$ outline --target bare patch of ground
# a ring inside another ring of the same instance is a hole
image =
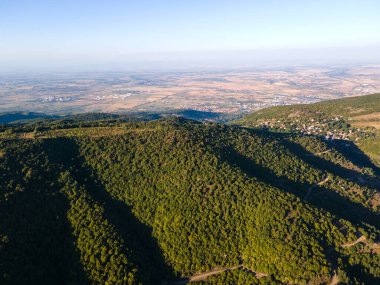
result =
[[[356,122],[352,122],[351,125],[355,127],[362,127],[360,128],[368,127],[372,127],[378,129],[380,129],[380,122],[376,121],[360,121]]]
[[[373,113],[362,115],[352,117],[351,119],[355,121],[367,121],[376,119],[380,119],[380,112],[375,112]]]
[[[329,285],[335,285],[339,283],[340,282],[339,278],[337,274],[334,274],[334,275],[328,284]]]
[[[288,118],[296,118],[301,117],[301,116],[303,112],[301,110],[297,110],[293,112],[288,115]]]

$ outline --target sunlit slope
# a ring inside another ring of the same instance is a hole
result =
[[[263,128],[278,132],[303,133],[301,134],[323,137],[330,139],[335,139],[337,143],[341,140],[354,142],[356,146],[368,156],[380,168],[380,139],[379,135],[380,123],[380,94],[366,95],[368,96],[353,97],[327,101],[306,105],[296,105],[272,107],[258,111],[248,115],[237,121],[235,123],[248,127]]]
[[[27,283],[49,284],[56,283],[64,277],[72,284],[124,284],[157,284],[217,268],[244,266],[238,270],[245,272],[216,276],[205,282],[218,284],[222,279],[225,285],[248,280],[259,282],[255,275],[261,273],[264,281],[303,284],[310,282],[315,284],[328,283],[335,273],[343,280],[360,280],[364,282],[376,282],[380,276],[378,270],[379,256],[373,243],[378,240],[379,228],[377,181],[375,177],[364,175],[356,159],[316,138],[306,138],[295,135],[282,135],[215,124],[204,124],[178,119],[142,123],[113,123],[109,127],[92,125],[65,129],[45,129],[32,132],[7,132],[0,143],[1,192],[0,201],[0,268],[2,284]],[[368,241],[344,247],[364,235]]]
[[[341,116],[355,120],[362,121],[366,120],[365,115],[374,114],[379,115],[380,109],[380,94],[373,94],[371,95],[345,98],[334,100],[324,101],[312,104],[305,104],[285,106],[280,106],[263,109],[246,116],[239,121],[242,123],[248,123],[253,120],[268,119],[300,118],[311,116],[322,117]],[[380,115],[372,118],[368,118],[368,120],[373,119],[380,119]]]

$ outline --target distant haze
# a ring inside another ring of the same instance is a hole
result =
[[[133,1],[67,0],[63,1],[23,0],[2,0],[0,4],[0,72],[25,71],[73,71],[140,70],[155,69],[166,70],[196,68],[217,68],[272,65],[380,63],[380,19],[378,15],[380,8],[380,1],[372,0],[302,1],[298,0],[240,1],[215,0],[171,1],[152,1],[147,0]]]

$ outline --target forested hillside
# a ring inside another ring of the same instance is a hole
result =
[[[329,284],[333,279],[348,284],[375,284],[380,281],[379,213],[380,205],[379,184],[379,168],[360,150],[347,153],[340,145],[328,143],[320,137],[249,129],[219,124],[169,118],[150,122],[127,123],[114,120],[70,122],[51,122],[38,125],[2,126],[0,137],[0,284],[184,284],[196,276],[201,284]],[[219,268],[218,273],[202,278],[195,274],[211,272]]]
[[[274,132],[303,134],[309,136],[317,136],[334,143],[344,145],[346,141],[352,142],[372,160],[378,166],[380,166],[380,94],[369,95],[332,100],[306,105],[305,104],[273,107],[254,112],[234,122],[237,124],[252,128],[266,129]],[[349,147],[345,147],[348,152],[356,151]]]

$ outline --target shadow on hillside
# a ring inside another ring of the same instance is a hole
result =
[[[348,169],[318,156],[307,150],[303,146],[289,140],[289,134],[273,133],[268,133],[268,134],[278,140],[293,154],[317,169],[330,172],[340,177],[354,182],[363,186],[380,187],[380,181],[377,179],[366,174],[364,174],[355,170]],[[372,168],[377,176],[380,174],[380,169],[373,164],[370,160],[354,143],[347,141],[336,140],[328,143],[328,146],[344,156],[349,161],[359,167],[365,167]]]
[[[52,158],[63,165],[67,169],[71,169],[74,179],[88,190],[93,199],[99,203],[104,207],[106,217],[116,228],[120,236],[132,251],[128,252],[127,258],[139,268],[137,274],[144,284],[158,284],[164,279],[175,276],[171,269],[166,263],[162,252],[156,241],[152,236],[152,230],[147,226],[139,221],[133,214],[130,207],[123,202],[115,199],[107,192],[102,184],[91,169],[87,168],[84,159],[80,156],[79,149],[75,141],[67,138],[56,138],[50,140]]]
[[[361,151],[354,143],[350,141],[340,140],[336,140],[331,142],[328,144],[343,155],[343,156],[354,164],[360,167],[364,167],[371,168],[373,169],[376,175],[380,176],[380,168],[375,165],[366,154]]]
[[[2,183],[6,181],[13,181],[13,185],[21,188],[8,198],[0,202],[0,284],[89,284],[81,264],[79,255],[74,245],[71,227],[66,218],[69,207],[69,203],[65,196],[59,193],[59,190],[54,183],[56,179],[53,169],[46,169],[40,168],[43,163],[43,159],[37,159],[40,154],[40,148],[29,152],[36,158],[36,163],[29,163],[30,159],[29,154],[21,154],[19,158],[12,158],[8,165],[9,169],[2,174],[2,181],[0,181],[0,189]],[[26,165],[39,174],[27,179],[21,169]],[[21,165],[17,160],[21,158],[25,162]]]
[[[375,276],[374,275],[371,271],[370,273],[369,270],[361,265],[358,264],[352,265],[348,268],[349,275],[353,281],[355,278],[365,282],[361,284],[380,284],[380,278]]]
[[[360,204],[354,203],[343,197],[337,193],[322,186],[313,185],[302,183],[297,183],[285,177],[279,177],[269,169],[259,165],[249,158],[246,157],[239,153],[232,147],[221,149],[221,159],[234,166],[240,169],[249,176],[277,188],[291,193],[304,200],[309,189],[313,186],[313,188],[307,202],[316,207],[324,209],[339,217],[350,221],[357,224],[363,223],[363,221],[373,225],[379,226],[380,224],[378,216]]]

